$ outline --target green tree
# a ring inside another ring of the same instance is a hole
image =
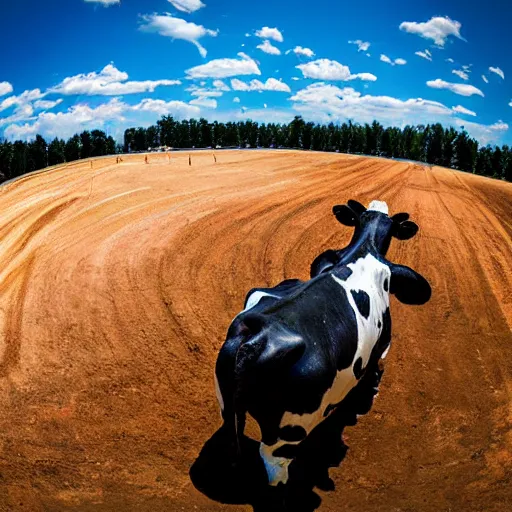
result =
[[[160,146],[160,137],[159,130],[158,126],[149,126],[146,131],[146,143],[148,148],[155,148]]]
[[[29,172],[37,170],[42,169],[48,166],[48,149],[47,144],[44,138],[40,135],[36,135],[35,140],[29,143],[28,147],[28,151],[27,172]]]
[[[28,144],[22,141],[18,140],[13,143],[12,148],[11,173],[10,177],[13,178],[20,176],[26,173],[28,168],[27,161],[28,163]]]
[[[137,127],[133,135],[132,146],[132,151],[147,151],[148,146],[146,136],[146,129],[142,127]]]
[[[305,124],[304,119],[300,116],[295,116],[294,118],[288,126],[288,143],[289,147],[296,148],[302,148],[302,139],[303,131]]]
[[[65,141],[61,139],[56,138],[52,141],[51,141],[48,147],[48,165],[51,166],[56,165],[62,163],[66,161],[65,156],[65,151],[66,145]]]
[[[124,135],[124,145],[123,149],[124,153],[128,153],[135,150],[133,146],[133,142],[135,133],[135,128],[130,128],[125,130]]]
[[[2,140],[4,141],[0,141],[0,170],[2,182],[5,179],[12,179],[12,171],[11,167],[13,158],[13,147],[12,143],[6,140]]]
[[[93,151],[91,134],[89,131],[85,130],[80,135],[81,157],[82,158],[88,158],[92,156],[92,151]]]
[[[81,158],[81,139],[79,135],[75,135],[66,142],[64,151],[65,157],[65,161],[69,162],[77,160]]]
[[[107,155],[107,137],[105,132],[100,130],[94,130],[90,133],[91,141],[91,151],[90,155],[95,157]]]
[[[497,145],[494,149],[491,159],[493,175],[494,177],[499,178],[503,177],[504,173],[504,169],[503,154],[501,149]]]

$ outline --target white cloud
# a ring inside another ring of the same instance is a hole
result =
[[[497,140],[508,127],[505,123],[500,122],[490,126],[473,123],[455,117],[457,112],[438,102],[420,99],[409,99],[404,101],[399,99],[387,96],[381,96],[363,95],[350,87],[340,88],[336,86],[320,82],[308,86],[298,92],[290,98],[293,103],[293,108],[307,120],[324,123],[333,122],[342,122],[350,119],[356,122],[367,123],[377,120],[386,126],[404,126],[408,124],[413,125],[440,122],[445,125],[458,126],[464,126],[472,136],[485,143],[493,140]]]
[[[356,73],[358,74],[351,75],[350,80],[357,79],[359,79],[365,81],[376,81],[377,79],[378,78],[374,75],[370,73]]]
[[[271,44],[269,40],[264,40],[264,42],[260,44],[255,48],[257,48],[264,52],[268,54],[275,55],[280,55],[281,51],[276,47]]]
[[[472,137],[476,138],[481,144],[485,145],[491,143],[497,143],[503,134],[509,129],[509,125],[500,120],[497,122],[490,125],[485,125],[460,119],[455,119],[455,124],[459,127],[464,127]]]
[[[12,124],[5,129],[4,133],[7,138],[14,139],[28,139],[33,138],[37,133],[49,138],[60,137],[67,138],[86,129],[102,128],[107,120],[124,120],[122,114],[127,105],[117,99],[113,99],[106,103],[92,109],[89,105],[76,105],[72,107],[66,112],[53,113],[49,112],[41,112],[34,123],[21,125]]]
[[[297,55],[303,55],[309,58],[311,58],[316,55],[315,54],[311,49],[299,46],[296,46],[292,51]],[[288,54],[290,50],[286,52]]]
[[[4,82],[0,82],[0,96],[5,96],[3,95],[9,94],[13,92],[13,85],[6,81],[2,81]]]
[[[213,109],[217,108],[217,101],[214,99],[204,97],[200,97],[190,101],[189,104]]]
[[[508,105],[511,107],[512,107],[512,100],[511,100]]]
[[[277,42],[283,42],[283,38],[282,33],[276,28],[272,28],[264,26],[261,30],[257,30],[255,34],[256,36],[261,38],[264,39],[271,39]]]
[[[34,111],[33,107],[29,104],[25,104],[17,108],[11,116],[6,117],[2,118],[0,116],[0,126],[18,122],[31,120],[35,118],[32,117]]]
[[[44,97],[46,94],[41,93],[40,89],[35,89],[31,90],[25,90],[22,94],[8,97],[3,100],[0,104],[0,112],[9,108],[13,106],[20,108],[24,107],[24,106]]]
[[[405,118],[416,124],[428,116],[451,115],[451,110],[439,102],[417,99],[402,100],[387,96],[362,95],[350,87],[341,89],[336,86],[319,82],[308,86],[298,92],[289,99],[295,103],[294,108],[302,112],[316,115],[319,121],[328,122],[332,120],[340,120],[352,119],[362,122],[371,122],[376,119],[389,125],[394,124],[402,124]]]
[[[38,133],[49,139],[56,137],[68,138],[84,130],[101,129],[106,129],[114,123],[119,131],[118,135],[122,136],[122,130],[130,126],[140,126],[152,124],[163,115],[171,115],[176,118],[182,118],[199,117],[201,113],[200,107],[179,101],[169,101],[150,99],[144,99],[136,105],[131,106],[121,101],[117,97],[96,107],[84,104],[73,106],[64,112],[42,112],[35,118],[33,123],[13,124],[7,126],[4,132],[5,136],[10,139],[31,139]]]
[[[260,80],[254,79],[247,83],[242,81],[238,79],[231,79],[231,85],[232,89],[238,91],[266,91],[287,92],[291,92],[290,87],[285,83],[274,78],[268,78],[265,83],[261,82]]]
[[[128,81],[128,74],[119,70],[112,64],[108,64],[99,73],[93,72],[86,74],[81,74],[66,78],[59,84],[49,90],[49,92],[67,95],[108,95],[112,96],[116,95],[131,94],[147,92],[153,92],[156,87],[178,85],[182,83],[178,80],[162,80]]]
[[[206,57],[207,53],[206,49],[197,41],[205,36],[210,36],[214,37],[218,35],[218,30],[213,30],[207,29],[203,26],[177,18],[168,13],[164,15],[159,15],[155,14],[141,16],[146,24],[141,25],[140,29],[149,32],[155,32],[163,36],[187,41],[195,45],[198,49],[202,57]]]
[[[423,38],[433,40],[436,45],[443,47],[448,37],[452,36],[463,39],[460,33],[461,23],[457,21],[452,20],[448,17],[433,17],[427,22],[402,22],[399,27],[400,29],[409,33],[416,34]]]
[[[367,58],[368,57],[371,57],[371,54],[370,53],[366,53]]]
[[[404,65],[408,62],[407,61],[401,58],[398,58],[393,61],[387,56],[385,54],[381,54],[380,56],[380,60],[384,62],[393,65],[391,66],[398,65]]]
[[[233,102],[238,103],[240,103],[240,98],[238,97],[234,97],[233,100]]]
[[[188,91],[192,96],[203,97],[220,97],[223,95],[223,91],[219,90],[213,90],[192,85],[184,90]]]
[[[255,61],[242,52],[238,52],[239,59],[225,58],[219,59],[215,59],[205,64],[194,67],[186,70],[187,78],[191,79],[200,78],[224,78],[241,75],[262,75]]]
[[[463,70],[469,73],[471,72],[471,70],[472,64],[468,64],[470,65],[464,65],[462,66]]]
[[[298,77],[294,77],[296,76],[290,78],[295,81],[299,81],[301,79]]]
[[[454,59],[450,58],[445,59],[447,62],[454,63]]]
[[[478,115],[475,112],[471,111],[460,105],[456,105],[458,106],[452,107],[452,109],[453,111],[458,113],[474,116]]]
[[[267,108],[267,104],[265,102],[263,105],[265,109]]]
[[[458,76],[462,79],[464,80],[468,80],[469,79],[469,75],[465,72],[461,70],[452,70],[452,73]]]
[[[296,66],[296,67],[302,71],[304,77],[325,80],[337,80],[346,81],[356,79],[358,78],[362,80],[374,81],[378,78],[375,75],[368,73],[351,74],[349,67],[341,64],[339,62],[327,59],[319,59],[317,60]]]
[[[183,12],[190,13],[194,12],[206,6],[199,0],[168,0],[176,9]]]
[[[489,81],[485,75],[482,75],[482,78],[485,83],[489,83]]]
[[[251,37],[251,34],[249,33],[245,33],[245,37]]]
[[[369,42],[367,42],[360,40],[356,40],[352,41],[348,41],[349,44],[354,44],[358,46],[358,52],[361,51],[366,52],[371,45]]]
[[[424,52],[420,51],[415,52],[415,55],[417,55],[427,60],[432,61],[432,56],[429,50],[427,48]]]
[[[489,71],[494,73],[501,77],[503,79],[505,78],[504,73],[499,67],[489,67]]]
[[[100,3],[107,7],[111,5],[121,4],[120,0],[83,0],[87,3]]]
[[[174,100],[166,102],[166,101],[158,99],[144,99],[138,104],[131,107],[125,105],[126,109],[138,112],[143,112],[157,114],[158,116],[171,115],[178,118],[184,118],[198,117],[200,114],[200,110],[198,106],[191,105],[183,102]]]
[[[432,88],[441,89],[446,89],[463,96],[479,95],[484,97],[483,92],[479,89],[471,85],[467,84],[460,84],[448,82],[440,79],[438,79],[431,81],[427,81],[427,86]]]
[[[40,109],[49,110],[60,104],[63,100],[60,98],[54,101],[42,100],[40,100],[36,101],[33,105],[35,109]]]
[[[228,85],[226,84],[221,80],[214,80],[213,83],[213,85],[217,90],[227,92],[225,91],[230,91],[230,89]]]

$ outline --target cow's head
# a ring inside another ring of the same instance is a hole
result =
[[[387,203],[380,201],[372,201],[368,209],[358,202],[350,199],[346,205],[337,205],[333,207],[333,213],[338,221],[347,226],[351,226],[355,227],[355,231],[351,244],[358,241],[367,245],[372,245],[383,257],[387,254],[392,237],[402,240],[406,240],[411,238],[418,232],[418,226],[413,222],[408,220],[410,215],[406,213],[398,213],[389,218]]]
[[[322,261],[316,259],[316,263],[321,273],[338,264],[345,264],[370,252],[379,256],[389,266],[391,273],[390,293],[394,293],[400,301],[407,304],[423,304],[429,300],[431,295],[431,288],[427,281],[419,274],[408,267],[394,264],[385,259],[388,250],[393,237],[402,240],[410,239],[417,233],[418,227],[415,223],[409,220],[409,213],[398,213],[392,216],[388,216],[388,207],[386,203],[381,201],[372,201],[367,209],[363,204],[350,199],[347,204],[333,206],[333,213],[338,221],[342,224],[356,228],[350,244],[342,251],[327,251]]]

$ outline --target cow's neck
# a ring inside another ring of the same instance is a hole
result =
[[[342,252],[339,264],[344,265],[365,256],[367,254],[371,254],[378,259],[384,259],[389,248],[391,237],[391,229],[392,222],[388,217],[384,217],[377,213],[373,213],[365,219],[361,225],[356,226],[353,236],[348,246]]]

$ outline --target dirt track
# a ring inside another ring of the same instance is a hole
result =
[[[164,155],[152,155],[148,166],[138,154],[117,165],[113,159],[70,165],[13,182],[0,189],[0,510],[201,511],[251,510],[250,506],[227,506],[211,501],[194,488],[187,473],[203,444],[220,424],[213,383],[213,365],[231,319],[241,308],[246,291],[254,286],[271,285],[285,278],[307,278],[310,263],[322,250],[344,246],[352,231],[334,222],[330,207],[351,197],[367,204],[371,199],[387,200],[391,212],[408,211],[421,228],[414,240],[392,242],[390,260],[411,266],[429,279],[434,296],[428,305],[414,309],[392,300],[394,335],[379,396],[371,412],[344,433],[350,449],[341,466],[330,471],[337,491],[324,493],[321,511],[511,511],[512,497],[512,185],[439,168],[335,154],[219,151],[215,165],[211,152],[193,153],[190,168],[187,154],[173,154],[170,165]]]

